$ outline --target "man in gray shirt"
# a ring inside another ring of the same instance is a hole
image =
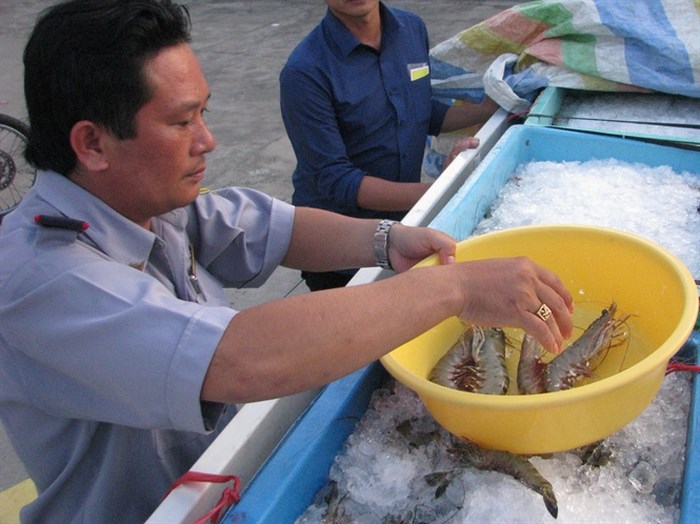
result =
[[[217,145],[203,118],[211,93],[190,45],[188,11],[166,0],[74,0],[48,10],[39,20],[25,50],[25,92],[32,130],[26,156],[39,170],[37,184],[3,221],[0,233],[0,419],[37,488],[38,498],[21,511],[24,522],[142,522],[156,508],[169,486],[190,467],[232,417],[235,403],[275,398],[325,384],[358,369],[452,315],[479,324],[522,327],[553,352],[571,332],[572,298],[556,275],[522,258],[454,264],[455,240],[435,230],[350,218],[317,209],[297,208],[253,190],[229,189],[200,195],[207,154]],[[221,288],[260,285],[278,265],[314,271],[373,265],[377,261],[402,273],[376,283],[295,296],[240,311],[231,310]],[[439,253],[442,265],[405,272],[430,253]],[[544,302],[554,313],[546,322],[534,314]]]

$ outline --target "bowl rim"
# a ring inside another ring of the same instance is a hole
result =
[[[382,365],[403,384],[420,396],[451,404],[469,405],[477,404],[482,408],[496,408],[501,410],[554,407],[584,400],[606,394],[627,386],[633,381],[649,374],[663,363],[667,363],[679,348],[672,347],[670,340],[687,340],[692,333],[698,313],[697,286],[689,270],[678,257],[662,246],[648,239],[635,234],[608,227],[574,224],[548,224],[523,226],[499,230],[468,238],[458,242],[458,249],[465,244],[474,242],[483,237],[505,236],[524,231],[528,232],[540,230],[612,236],[643,246],[647,250],[655,253],[675,269],[678,274],[685,303],[678,323],[666,339],[654,352],[628,368],[613,375],[579,387],[554,392],[526,395],[491,395],[460,391],[431,382],[427,379],[409,372],[399,364],[393,354],[396,348],[380,358]],[[437,255],[431,255],[415,265],[412,269],[440,263]]]

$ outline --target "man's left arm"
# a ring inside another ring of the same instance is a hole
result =
[[[284,266],[311,271],[324,271],[358,267],[373,267],[376,262],[372,241],[379,221],[375,219],[357,219],[315,208],[297,207],[295,211],[294,225],[289,249],[282,263]],[[438,253],[442,264],[453,262],[457,244],[453,238],[437,230],[405,226],[397,223],[391,229],[389,239],[389,259],[395,269],[400,272],[408,269],[427,256]]]
[[[463,102],[462,104],[451,106],[447,111],[441,127],[441,132],[449,132],[482,123],[492,116],[499,107],[493,100],[486,96],[483,101],[477,104],[468,102]]]
[[[447,132],[454,131],[485,122],[497,110],[499,106],[485,95],[483,102],[477,104],[466,102],[456,106],[451,106],[446,112],[440,132]],[[478,138],[471,136],[466,136],[455,143],[450,153],[445,160],[443,164],[443,170],[463,151],[467,149],[473,149],[478,147],[480,142]]]

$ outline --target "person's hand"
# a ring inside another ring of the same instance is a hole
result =
[[[437,252],[441,264],[449,264],[454,262],[456,250],[456,241],[450,236],[435,229],[405,226],[401,224],[394,224],[391,229],[389,247],[389,259],[394,269],[398,272],[406,271],[422,260]]]
[[[467,149],[473,149],[478,147],[480,143],[480,139],[476,137],[470,137],[472,136],[463,138],[456,142],[452,149],[450,153],[447,157],[443,165],[443,172],[450,164],[459,154]]]
[[[453,270],[459,271],[459,277],[464,295],[464,304],[460,317],[464,321],[478,325],[500,327],[512,327],[521,328],[535,338],[550,352],[559,353],[564,339],[571,337],[573,325],[571,313],[573,312],[573,298],[557,275],[524,257],[491,259],[460,263],[452,266]],[[552,311],[545,321],[537,313],[543,303]]]

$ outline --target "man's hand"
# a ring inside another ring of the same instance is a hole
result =
[[[571,336],[573,326],[572,322],[573,298],[556,274],[524,257],[516,257],[472,261],[456,264],[453,268],[458,274],[458,287],[464,292],[465,302],[459,316],[466,322],[487,326],[510,327],[522,328],[537,339],[549,352],[558,353],[561,349],[563,340]],[[438,253],[441,265],[455,264],[456,240],[438,230],[394,224],[390,233],[389,256],[392,265],[397,272],[406,271],[428,256]],[[545,304],[552,310],[552,315],[545,322],[535,314],[541,304]]]
[[[459,263],[451,266],[460,273],[458,277],[465,300],[460,317],[467,322],[484,326],[515,327],[523,329],[538,340],[549,352],[560,353],[563,340],[571,336],[573,327],[571,314],[573,310],[573,297],[556,274],[525,257],[514,258],[496,258]],[[536,313],[543,303],[551,309],[551,314],[545,321]]]
[[[459,154],[467,149],[474,149],[478,147],[480,143],[480,139],[476,137],[470,137],[472,136],[463,138],[456,142],[451,151],[449,155],[447,156],[442,168],[443,172]]]
[[[391,228],[389,248],[389,258],[393,268],[398,272],[406,271],[425,258],[438,252],[441,264],[449,264],[455,262],[456,242],[452,237],[434,229],[405,226],[400,224],[396,224]]]

